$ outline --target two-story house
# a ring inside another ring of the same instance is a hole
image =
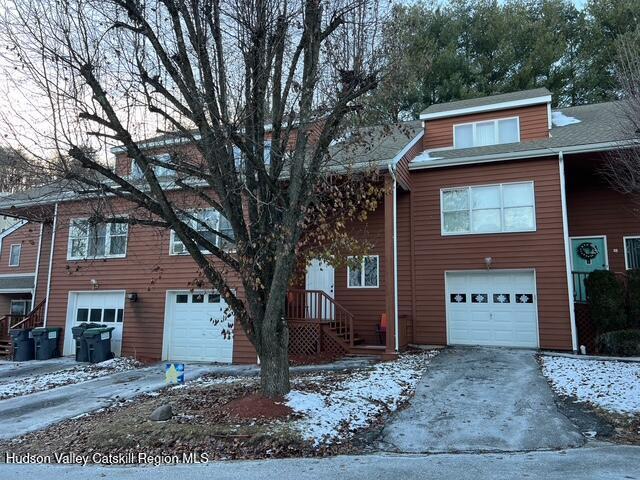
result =
[[[325,349],[337,353],[393,354],[410,344],[477,345],[573,350],[588,342],[584,300],[584,277],[594,269],[609,268],[617,272],[640,267],[640,223],[631,200],[608,186],[598,170],[615,150],[635,144],[638,134],[630,131],[619,103],[607,103],[552,110],[550,93],[544,88],[430,106],[416,122],[376,129],[375,145],[367,147],[364,161],[377,166],[386,184],[384,202],[363,224],[353,225],[353,234],[365,236],[375,246],[358,268],[335,268],[315,260],[306,268],[305,283],[287,293],[292,351],[309,356]],[[6,301],[0,305],[9,315],[23,298],[29,302],[22,310],[39,304],[38,321],[64,329],[64,354],[74,352],[69,328],[84,321],[98,321],[114,326],[116,352],[149,360],[168,359],[255,363],[256,352],[238,327],[231,339],[221,333],[234,319],[211,323],[212,318],[224,316],[225,304],[213,290],[192,287],[198,269],[169,231],[144,226],[90,225],[85,220],[91,212],[91,199],[45,186],[0,200],[0,213],[31,221],[2,236],[0,276]],[[175,139],[159,139],[143,143],[143,147],[160,154],[175,146]],[[121,173],[134,175],[129,160],[118,150],[116,166]],[[24,245],[22,270],[11,270],[16,244]],[[223,228],[224,219],[212,213],[208,219]],[[32,281],[23,291],[18,288],[29,274]],[[379,326],[386,317],[386,337]]]

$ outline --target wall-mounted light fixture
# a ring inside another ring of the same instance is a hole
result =
[[[493,262],[493,258],[491,257],[485,257],[484,261],[487,269],[488,271],[491,267]]]
[[[133,292],[127,294],[127,297],[130,302],[137,302],[138,298],[138,297],[137,293]]]
[[[94,278],[93,277],[90,281],[92,288],[93,289],[95,290],[99,288],[99,284],[97,280]]]

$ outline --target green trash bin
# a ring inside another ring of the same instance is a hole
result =
[[[104,325],[93,323],[82,323],[72,328],[72,335],[76,342],[75,357],[76,362],[89,362],[89,358],[88,347],[87,342],[84,336],[84,332],[88,329],[106,327],[106,325]]]
[[[32,329],[13,329],[9,332],[12,340],[13,350],[12,359],[15,361],[28,361],[34,359],[34,342],[32,334]]]
[[[114,356],[111,350],[111,340],[114,327],[102,327],[100,328],[93,328],[85,330],[83,335],[88,347],[88,358],[90,363],[99,363],[113,358]]]
[[[57,327],[53,328],[47,327],[41,327],[32,329],[33,340],[34,338],[35,354],[35,360],[45,360],[61,356],[60,351],[59,344],[61,336],[62,328]]]

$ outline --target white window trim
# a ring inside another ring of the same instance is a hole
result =
[[[8,266],[11,267],[18,267],[20,266],[21,248],[22,244],[11,244],[9,250],[9,262]],[[14,247],[18,247],[19,249],[17,263],[13,264],[12,261],[12,254]]]
[[[509,182],[493,184],[472,185],[455,187],[440,188],[440,205],[441,227],[441,236],[447,236],[474,235],[507,234],[534,232],[537,230],[537,217],[535,191],[535,181],[517,181],[515,182]],[[471,189],[475,188],[490,187],[500,187],[500,210],[501,226],[504,227],[504,209],[503,186],[514,185],[519,184],[531,184],[533,192],[533,226],[531,229],[513,230],[506,230],[502,229],[493,231],[473,232],[473,220],[471,204]],[[466,188],[469,193],[469,232],[446,232],[444,226],[444,220],[443,199],[444,192],[452,190],[461,190]]]
[[[484,145],[482,146],[499,145],[517,143],[521,142],[520,133],[520,127],[519,116],[514,116],[510,117],[506,117],[493,119],[482,120],[471,122],[459,123],[453,125],[453,148],[456,149],[480,147],[479,145],[475,145],[476,130],[477,124],[484,123],[488,123],[492,122],[494,125],[494,143],[489,145]],[[508,120],[512,120],[515,119],[517,124],[517,140],[513,142],[503,143],[499,143],[499,139],[498,122]],[[470,147],[456,147],[456,127],[465,126],[468,125],[472,125],[472,139],[475,144]]]
[[[625,261],[625,270],[632,270],[629,266],[627,253],[627,240],[640,239],[640,235],[632,235],[630,236],[623,236],[624,259]]]
[[[169,256],[186,256],[190,255],[188,251],[180,252],[174,252],[174,243],[176,240],[181,241],[178,239],[176,239],[175,232],[174,230],[170,230],[169,249]],[[218,230],[220,222],[220,218],[222,215],[218,210],[211,208],[202,210],[209,210],[214,211],[218,214],[216,226],[213,229]],[[200,248],[200,252],[206,255],[211,255],[211,252],[205,248]],[[223,251],[227,253],[236,253],[236,248],[231,248]],[[220,237],[217,238],[220,239]]]
[[[71,252],[72,244],[72,226],[73,222],[78,221],[89,220],[89,217],[77,217],[69,220],[69,231],[67,237],[68,242],[67,247],[67,260],[74,261],[116,258],[126,258],[128,249],[129,227],[127,223],[127,232],[125,238],[124,252],[121,254],[110,254],[91,256],[88,255],[89,245],[87,236],[87,255],[82,257],[72,256]],[[107,234],[105,238],[105,252],[110,251],[111,236],[108,232],[108,227],[107,228]],[[105,222],[107,226],[114,222]]]
[[[350,272],[350,268],[347,264],[347,288],[352,289],[366,289],[379,288],[380,268],[379,255],[363,255],[361,262],[361,281],[362,285],[358,286],[352,286],[349,284]],[[364,278],[365,274],[364,265],[365,258],[376,258],[376,285],[364,285]],[[354,256],[349,256],[348,259],[354,258]]]
[[[132,179],[144,179],[144,175],[142,173],[138,176],[139,175],[134,175],[134,169],[138,167],[134,159],[130,159],[130,169],[128,177]],[[167,163],[171,160],[171,153],[164,153],[160,154],[151,156],[151,158]],[[154,164],[153,163],[152,168],[154,170],[154,174],[157,176],[156,168],[163,168],[172,172],[171,174],[167,175],[160,175],[160,177],[165,177],[175,175],[176,172],[163,166]]]

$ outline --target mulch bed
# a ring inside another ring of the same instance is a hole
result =
[[[301,356],[289,355],[289,365],[292,366],[318,365],[331,363],[339,360],[342,356],[326,352],[317,355],[311,356]]]
[[[99,458],[107,454],[135,457],[141,452],[149,456],[162,455],[188,456],[206,454],[208,460],[251,459],[350,454],[362,452],[373,433],[380,430],[382,423],[374,424],[371,431],[367,431],[347,442],[316,448],[288,427],[288,421],[296,417],[287,406],[262,397],[258,394],[259,380],[252,378],[247,378],[234,382],[228,382],[212,385],[165,389],[155,396],[142,396],[132,401],[124,402],[74,420],[68,420],[9,441],[0,441],[0,451],[22,454],[47,455],[53,457],[57,454],[89,455],[91,463],[102,463]],[[174,415],[169,421],[155,422],[148,420],[152,411],[164,404],[171,404]],[[294,380],[298,384],[304,381],[304,375]],[[5,461],[6,455],[1,455],[0,462]],[[91,457],[97,453],[97,459]]]

